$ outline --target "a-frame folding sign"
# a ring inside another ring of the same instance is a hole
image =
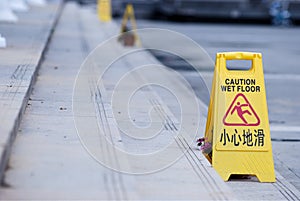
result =
[[[139,47],[141,46],[141,42],[139,38],[136,29],[137,31],[137,27],[135,18],[134,9],[132,4],[127,4],[123,17],[122,21],[120,34],[122,34],[130,30],[126,30],[128,29],[127,25],[128,21],[129,18],[131,25],[131,30],[133,34],[135,38],[135,44]]]
[[[226,182],[232,174],[243,175],[253,175],[257,177],[260,182],[275,182],[275,176],[269,125],[264,80],[262,62],[262,56],[260,53],[240,52],[230,52],[226,53],[217,53],[211,96],[207,120],[205,138],[211,145],[212,150],[208,155],[206,151],[206,157],[211,161],[212,165],[215,169]],[[228,70],[226,64],[226,60],[252,60],[252,67],[248,70]]]

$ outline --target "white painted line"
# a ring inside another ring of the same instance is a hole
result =
[[[281,80],[300,80],[300,74],[265,74],[264,77],[265,75],[265,79]]]
[[[270,125],[270,131],[274,131],[289,132],[300,132],[300,126],[276,126]]]
[[[271,74],[267,73],[265,74],[264,75],[265,79],[272,80],[300,80],[300,74]],[[198,73],[197,73],[193,71],[188,71],[186,72],[181,72],[183,73],[190,76],[199,76],[200,73],[200,75],[204,77],[208,77],[213,76],[213,72],[205,72],[199,71],[199,75]]]

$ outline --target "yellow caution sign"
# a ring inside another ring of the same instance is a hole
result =
[[[210,161],[212,165],[224,180],[227,181],[231,175],[252,175],[257,177],[260,182],[275,182],[275,176],[268,116],[262,62],[262,56],[260,53],[240,52],[230,52],[226,53],[217,53],[212,89],[205,133],[206,145],[202,151]],[[252,60],[252,67],[248,70],[229,70],[226,65],[226,60]]]
[[[104,22],[108,22],[112,20],[111,7],[111,0],[98,0],[97,5],[97,10],[98,16],[100,21]]]
[[[141,42],[138,36],[136,31],[137,29],[136,21],[135,18],[134,9],[132,4],[127,4],[123,17],[121,28],[120,34],[123,34],[131,30],[132,30],[133,35],[134,39],[134,43],[138,46],[140,47],[141,46]],[[131,29],[130,29],[127,27],[128,19],[130,19],[131,27]],[[126,35],[121,35],[124,36],[126,37]]]

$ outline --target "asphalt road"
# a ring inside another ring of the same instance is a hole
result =
[[[300,190],[300,164],[297,159],[300,152],[300,96],[299,92],[300,80],[299,55],[300,57],[300,27],[294,27],[287,28],[279,27],[275,27],[268,25],[251,25],[229,24],[187,23],[165,21],[137,20],[138,28],[160,28],[178,32],[187,36],[203,47],[210,57],[206,57],[206,63],[214,62],[216,53],[226,51],[242,51],[261,52],[263,56],[266,89],[274,157],[275,161],[275,168],[286,178]],[[190,83],[200,99],[207,104],[209,101],[209,93],[211,86],[213,68],[213,64],[203,67],[198,68],[203,80],[199,77],[195,71],[191,71],[187,63],[181,61],[176,56],[163,53],[156,51],[155,54],[165,64],[181,72]],[[170,41],[163,39],[165,45],[180,46],[180,41]],[[188,53],[192,60],[197,61],[200,57]],[[188,51],[189,47],[182,46],[183,52],[192,52],[192,50]],[[156,37],[156,42],[161,43],[160,39]]]

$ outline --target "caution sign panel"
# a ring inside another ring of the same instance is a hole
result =
[[[130,46],[136,45],[139,47],[141,47],[141,42],[138,36],[137,31],[137,27],[135,18],[134,9],[132,4],[127,4],[123,17],[122,21],[120,35],[121,33],[119,40],[121,41],[123,40],[125,46]],[[129,27],[127,27],[128,20],[130,20],[131,25],[131,29]],[[129,35],[128,31],[129,31],[131,30],[131,33]],[[128,41],[129,38],[130,42],[129,42],[125,42]],[[126,43],[127,43],[129,44],[127,45]]]
[[[216,63],[211,96],[207,120],[205,137],[207,144],[211,145],[209,150],[204,150],[203,152],[223,179],[227,181],[232,174],[249,175],[254,175],[262,182],[275,182],[275,176],[273,159],[266,98],[262,62],[262,57],[260,53],[240,52],[230,52],[226,53],[218,53],[216,59]],[[228,70],[226,64],[226,60],[252,60],[252,67],[248,70]]]

